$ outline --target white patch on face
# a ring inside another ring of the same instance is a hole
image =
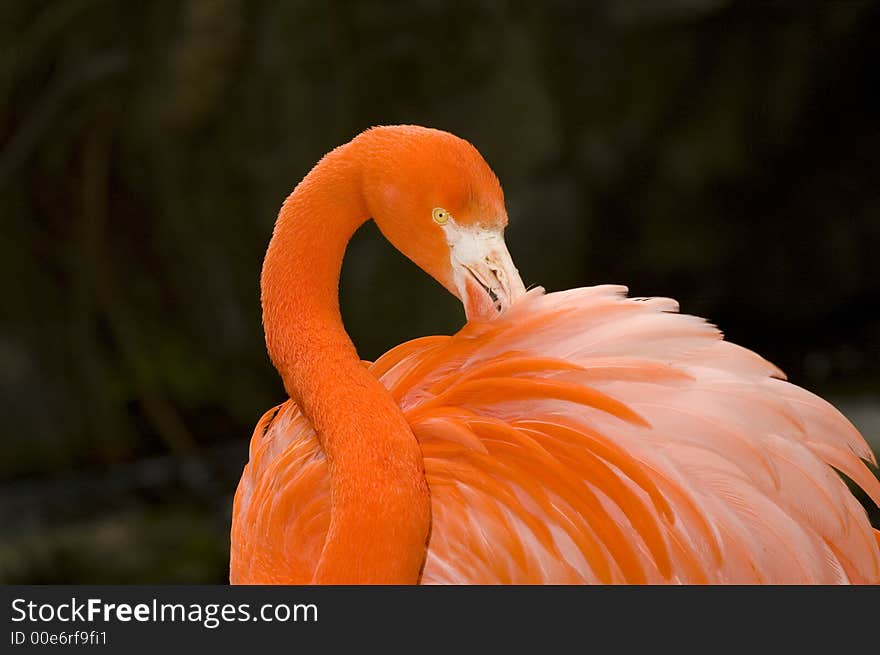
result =
[[[498,229],[490,229],[482,227],[463,227],[456,224],[454,220],[450,220],[443,227],[450,250],[453,264],[457,261],[462,262],[471,262],[480,260],[486,253],[499,248],[507,250],[502,231]]]

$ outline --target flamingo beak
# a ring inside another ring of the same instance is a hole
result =
[[[467,320],[490,320],[502,313],[525,293],[525,288],[504,241],[501,231],[472,229],[458,229],[449,240],[453,273],[459,297],[464,305]]]

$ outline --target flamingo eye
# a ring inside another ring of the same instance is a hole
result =
[[[452,216],[444,209],[439,207],[437,207],[432,210],[432,217],[435,222],[440,225],[445,225]]]

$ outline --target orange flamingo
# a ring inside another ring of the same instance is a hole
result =
[[[677,313],[677,302],[663,298],[627,298],[625,287],[601,286],[546,294],[540,287],[526,292],[503,241],[506,213],[499,181],[472,144],[450,134],[413,125],[372,128],[325,156],[287,198],[278,217],[262,270],[262,305],[267,348],[291,399],[266,413],[256,426],[232,513],[230,579],[237,583],[880,583],[879,534],[835,470],[843,472],[880,504],[880,484],[863,461],[877,462],[858,431],[827,402],[785,381],[783,373],[752,352],[723,340],[718,330],[701,319]],[[468,322],[456,335],[426,337],[401,344],[371,364],[360,360],[343,326],[338,305],[338,278],[347,241],[370,216],[393,245],[463,301]]]

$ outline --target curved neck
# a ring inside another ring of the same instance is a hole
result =
[[[280,212],[264,262],[261,283],[264,327],[268,351],[289,393],[312,424],[329,463],[331,482],[331,518],[329,532],[312,582],[340,584],[373,583],[406,584],[417,583],[424,560],[430,520],[430,503],[420,448],[400,410],[380,382],[363,366],[342,323],[338,300],[339,275],[346,246],[354,231],[370,217],[361,188],[363,165],[355,142],[337,149],[322,159],[286,200]]]

